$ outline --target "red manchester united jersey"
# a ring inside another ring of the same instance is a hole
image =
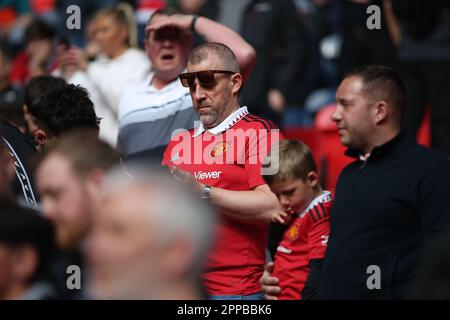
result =
[[[236,191],[248,191],[265,183],[261,175],[263,170],[270,172],[271,168],[262,168],[262,164],[273,142],[279,139],[279,132],[277,127],[271,122],[249,114],[246,107],[242,107],[232,114],[220,124],[214,128],[205,130],[201,124],[197,129],[182,132],[174,137],[170,142],[164,154],[163,164],[190,173],[201,183],[219,188]],[[221,220],[207,265],[208,270],[204,276],[204,283],[210,295],[243,295],[252,294],[260,291],[259,280],[262,274],[265,261],[265,248],[268,230],[268,224],[254,222],[250,223],[237,220],[219,210]]]
[[[284,233],[283,238],[278,247],[274,259],[275,263],[273,275],[279,278],[281,292],[278,299],[301,299],[301,293],[305,285],[310,269],[309,262],[313,259],[323,259],[325,254],[330,230],[329,218],[329,214],[332,203],[331,195],[329,191],[324,191],[321,195],[315,198],[304,211],[297,216],[291,223],[289,227]]]

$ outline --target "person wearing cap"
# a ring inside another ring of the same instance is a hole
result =
[[[192,48],[192,36],[194,32],[199,34],[208,42],[221,42],[229,46],[235,54],[244,79],[247,78],[256,60],[255,50],[241,37],[229,28],[204,17],[180,14],[173,9],[164,8],[155,12],[150,19],[146,31],[145,47],[153,66],[153,70],[146,81],[125,92],[119,104],[119,132],[118,145],[126,160],[135,159],[154,159],[160,162],[165,148],[169,141],[173,132],[178,129],[189,129],[194,127],[194,123],[197,119],[188,89],[182,86],[178,79],[178,75],[186,69],[188,55]]]

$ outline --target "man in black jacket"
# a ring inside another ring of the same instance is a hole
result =
[[[398,75],[391,68],[370,66],[350,71],[341,83],[336,94],[337,106],[331,118],[338,126],[341,143],[349,148],[347,155],[357,158],[342,171],[337,184],[331,219],[331,231],[317,295],[318,299],[398,299],[404,297],[407,288],[411,283],[419,261],[418,256],[419,249],[429,235],[450,226],[450,161],[442,154],[418,145],[401,131],[405,100],[404,87]],[[262,280],[263,285],[270,284],[273,279]],[[265,289],[266,294],[274,293],[273,288]]]

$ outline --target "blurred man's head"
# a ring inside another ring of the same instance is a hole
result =
[[[344,146],[350,147],[363,152],[369,152],[376,146],[379,141],[383,142],[383,137],[392,133],[399,132],[401,128],[405,104],[405,90],[402,82],[396,71],[390,68],[381,66],[366,66],[351,70],[343,79],[337,91],[336,96],[337,105],[332,117],[338,128],[341,142]]]
[[[145,48],[150,59],[156,76],[166,82],[170,82],[176,79],[178,76],[186,67],[188,55],[192,48],[192,35],[185,32],[177,28],[168,27],[156,31],[152,31],[147,33],[145,41]],[[152,16],[147,25],[148,26],[161,22],[173,15],[178,13],[175,9],[165,8],[156,11]]]
[[[39,58],[47,61],[51,58],[54,43],[53,41],[56,33],[54,29],[49,25],[43,21],[39,19],[34,19],[29,26],[25,29],[25,50],[29,57],[38,54],[41,56]]]
[[[87,90],[81,87],[70,84],[67,84],[59,88],[56,88],[40,98],[38,103],[33,113],[38,128],[33,134],[38,144],[42,148],[50,141],[63,135],[78,130],[90,130],[98,135],[99,129],[99,120],[96,116],[93,103],[89,98]]]
[[[54,247],[54,230],[52,225],[48,220],[37,214],[19,207],[13,203],[0,201],[0,300],[5,299],[18,299],[26,292],[35,281],[40,280],[46,276],[48,271],[48,266]]]
[[[107,144],[99,140],[97,136],[88,131],[71,134],[55,141],[43,154],[37,170],[37,188],[40,194],[43,214],[54,222],[56,229],[58,245],[62,248],[76,248],[91,226],[91,214],[95,207],[100,201],[101,195],[100,191],[104,176],[106,171],[119,163],[119,154]]]
[[[86,247],[86,255],[90,274],[89,281],[91,293],[95,298],[120,299],[203,299],[200,280],[213,231],[215,215],[204,203],[181,186],[175,183],[174,179],[155,171],[134,171],[132,179],[122,174],[113,173],[108,181],[104,204],[95,216],[94,226]]]
[[[37,109],[41,97],[47,94],[53,90],[58,89],[63,87],[67,84],[64,79],[50,76],[36,76],[29,81],[25,88],[24,97],[24,103],[23,110],[25,119],[28,127],[28,130],[33,136],[39,128],[37,124],[36,115],[40,113]]]
[[[217,126],[239,107],[238,95],[242,85],[242,79],[236,57],[230,48],[223,44],[219,43],[206,43],[195,48],[190,54],[187,69],[188,72],[180,75],[180,79],[183,85],[189,87],[194,107],[205,128],[211,128]]]

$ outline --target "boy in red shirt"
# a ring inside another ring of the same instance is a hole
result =
[[[330,229],[329,216],[332,200],[330,191],[323,191],[318,179],[317,168],[309,148],[304,144],[295,140],[282,140],[279,145],[279,154],[272,152],[268,159],[272,166],[278,162],[278,172],[274,175],[265,175],[264,178],[272,190],[277,196],[286,213],[274,215],[272,221],[278,223],[286,224],[287,227],[279,244],[274,259],[274,269],[272,275],[278,277],[281,290],[278,299],[310,299],[314,297],[315,292],[326,249]]]

